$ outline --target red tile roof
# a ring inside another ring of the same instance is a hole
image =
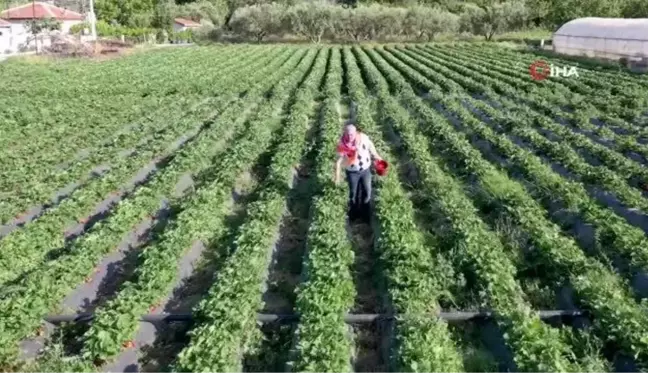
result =
[[[11,25],[12,24],[8,22],[1,19],[0,20],[0,27],[10,27]]]
[[[8,9],[0,13],[0,18],[11,20],[41,19],[46,18],[54,18],[61,21],[66,20],[84,20],[85,18],[82,14],[66,9],[55,6],[51,4],[40,2],[35,2],[34,4],[30,3]]]
[[[174,19],[175,23],[176,23],[186,27],[199,27],[202,25],[192,20],[181,18],[176,18]]]

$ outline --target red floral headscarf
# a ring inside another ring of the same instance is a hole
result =
[[[337,152],[341,155],[346,155],[348,159],[348,164],[351,164],[355,162],[357,155],[357,148],[359,144],[360,138],[360,133],[358,130],[355,137],[352,141],[348,134],[344,133],[340,139],[337,148]]]

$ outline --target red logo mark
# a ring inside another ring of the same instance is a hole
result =
[[[532,79],[538,81],[543,80],[549,77],[551,72],[550,65],[545,61],[541,60],[537,60],[532,63],[529,67],[529,74],[531,75]]]

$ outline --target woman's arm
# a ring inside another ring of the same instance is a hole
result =
[[[374,145],[372,141],[370,140],[368,136],[366,136],[365,141],[366,141],[369,148],[370,153],[373,158],[377,160],[382,160],[382,159],[376,150]]]
[[[334,180],[335,184],[339,184],[340,178],[341,164],[342,166],[343,157],[341,156],[339,156],[335,164],[334,176]]]

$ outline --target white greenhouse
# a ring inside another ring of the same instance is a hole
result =
[[[573,20],[564,24],[554,33],[552,41],[554,51],[558,53],[598,58],[615,59],[625,58],[629,60],[640,60],[648,58],[648,18],[638,19],[608,18],[587,17]]]

